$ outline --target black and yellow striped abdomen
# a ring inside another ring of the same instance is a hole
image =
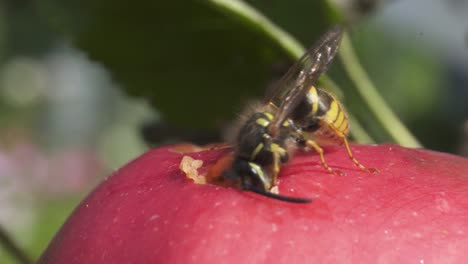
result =
[[[344,108],[338,100],[330,93],[318,88],[312,85],[306,96],[298,106],[292,115],[291,118],[296,125],[306,132],[314,132],[319,130],[325,135],[333,138],[338,130],[344,136],[348,135],[349,131],[349,125],[347,116]],[[332,130],[329,128],[331,127],[335,128]]]
[[[330,103],[328,109],[322,117],[322,121],[329,125],[333,126],[336,130],[340,132],[346,137],[349,133],[349,127],[348,118],[345,111],[344,107],[342,105],[333,95],[322,90],[318,90],[322,93],[322,97],[326,96],[331,98]]]

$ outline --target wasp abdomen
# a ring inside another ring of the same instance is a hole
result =
[[[322,118],[323,122],[330,126],[334,127],[334,132],[341,132],[343,136],[347,136],[349,131],[349,127],[348,118],[346,114],[345,110],[341,103],[331,94],[322,90],[322,93],[331,99],[327,110],[324,114]]]
[[[324,134],[328,128],[323,127],[323,123],[334,127],[336,131],[340,131],[344,135],[348,135],[348,123],[344,108],[333,95],[312,85],[307,94],[292,114],[291,118],[296,125],[304,131],[309,133],[314,132],[320,129]],[[333,137],[334,133],[330,133],[330,136]]]

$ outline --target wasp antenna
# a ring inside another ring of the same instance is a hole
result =
[[[311,199],[307,198],[303,198],[284,196],[265,191],[260,189],[249,187],[250,188],[245,188],[244,190],[253,192],[258,194],[264,196],[278,200],[286,202],[297,203],[308,203],[314,201]]]

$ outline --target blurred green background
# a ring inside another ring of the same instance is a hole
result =
[[[348,25],[353,49],[358,57],[348,62],[345,56],[338,58],[327,74],[340,89],[337,93],[352,115],[366,141],[355,132],[354,137],[362,142],[392,142],[396,139],[376,118],[356,89],[362,84],[354,81],[347,66],[357,62],[398,117],[425,148],[468,156],[468,56],[467,1],[367,1],[359,0],[301,1],[261,0],[238,1],[220,0],[161,1],[87,0],[80,1],[38,0],[9,0],[0,2],[0,226],[31,259],[36,259],[46,247],[48,242],[79,201],[104,177],[148,149],[142,134],[156,143],[173,142],[179,140],[206,141],[219,140],[217,132],[235,116],[249,100],[261,97],[265,89],[283,74],[295,58],[293,49],[288,49],[288,38],[308,47],[331,25],[339,22]],[[8,251],[0,246],[0,263],[17,263]]]

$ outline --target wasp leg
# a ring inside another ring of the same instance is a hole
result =
[[[280,171],[280,166],[283,161],[283,160],[287,160],[287,156],[288,154],[286,150],[277,144],[273,143],[272,145],[271,143],[271,151],[273,155],[273,169],[272,186],[276,186],[278,182],[278,175]]]
[[[366,167],[359,162],[354,156],[352,152],[347,139],[345,135],[332,126],[330,124],[329,127],[343,142],[345,146],[347,153],[349,157],[356,166],[360,168],[358,169],[372,173],[379,173],[379,171],[375,168],[370,168]]]
[[[319,155],[320,157],[321,162],[324,168],[330,173],[332,173],[339,176],[343,176],[345,175],[342,171],[334,169],[333,169],[330,167],[328,165],[325,160],[324,153],[323,149],[314,141],[310,139],[307,139],[305,142],[306,145],[313,148]]]
[[[313,140],[308,138],[307,134],[303,133],[300,129],[293,124],[292,123],[294,130],[295,128],[295,133],[292,134],[293,137],[299,145],[303,147],[307,146],[312,148],[318,153],[323,167],[330,173],[332,173],[339,176],[343,176],[345,175],[342,171],[333,169],[328,165],[325,159],[323,149]]]
[[[280,158],[278,153],[272,152],[274,153],[273,157],[274,162],[273,167],[273,171],[272,186],[277,186],[278,182],[278,175],[280,170],[280,166],[279,161],[280,163]]]

